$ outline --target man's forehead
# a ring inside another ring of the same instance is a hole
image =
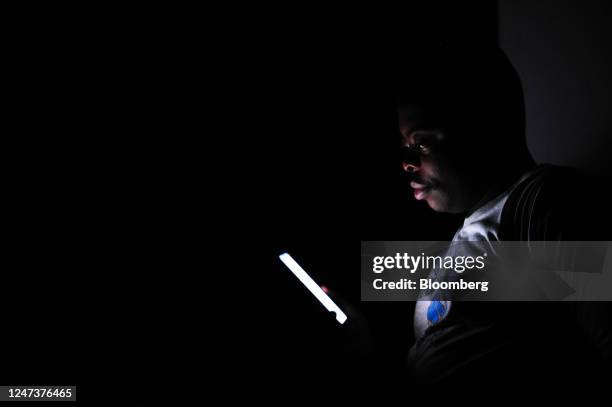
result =
[[[411,132],[417,129],[433,129],[440,126],[432,113],[420,108],[412,107],[400,107],[397,109],[398,115],[398,123],[401,131]]]
[[[399,120],[411,121],[415,120],[420,117],[423,116],[424,112],[423,109],[407,106],[402,106],[397,108]]]

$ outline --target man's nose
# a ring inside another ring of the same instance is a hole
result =
[[[407,161],[403,161],[402,163],[402,167],[405,172],[409,173],[413,173],[419,170],[420,169],[420,165],[418,163],[411,161],[412,162]]]

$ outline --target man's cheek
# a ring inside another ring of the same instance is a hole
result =
[[[445,154],[433,153],[422,159],[423,166],[427,168],[429,174],[434,178],[439,179],[443,181],[447,178],[452,177],[452,174],[456,173],[461,164],[455,165],[450,157]]]

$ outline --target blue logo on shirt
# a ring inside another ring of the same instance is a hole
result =
[[[431,324],[435,324],[441,321],[444,317],[447,311],[447,306],[443,302],[436,300],[432,300],[427,310],[427,319]]]

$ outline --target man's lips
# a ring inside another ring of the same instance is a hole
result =
[[[411,181],[410,183],[411,189],[412,187],[414,191],[414,195],[415,199],[420,200],[424,199],[431,189],[431,186],[426,184],[422,184],[414,181]]]

